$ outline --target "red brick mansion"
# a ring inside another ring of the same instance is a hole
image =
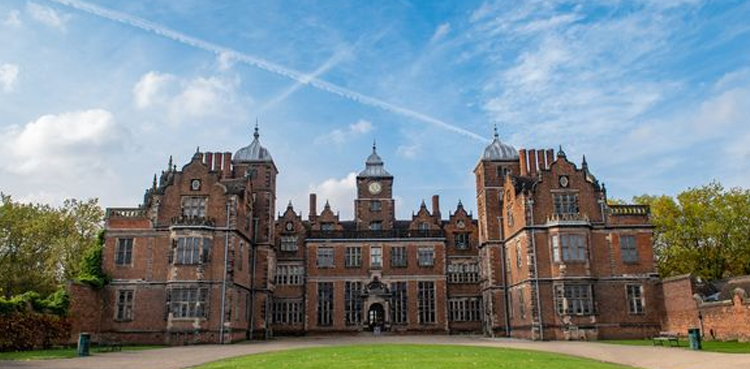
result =
[[[475,166],[477,211],[476,218],[460,204],[442,210],[436,194],[429,207],[423,203],[410,219],[395,219],[394,180],[374,147],[357,179],[354,219],[340,219],[327,202],[320,208],[314,193],[310,195],[309,213],[304,217],[289,204],[277,218],[277,168],[268,150],[261,145],[257,128],[251,143],[235,153],[196,152],[191,161],[179,169],[172,162],[146,192],[142,206],[107,209],[104,269],[113,281],[96,293],[74,285],[75,324],[103,339],[111,336],[123,342],[180,344],[206,342],[225,342],[282,335],[364,332],[448,334],[466,332],[535,339],[582,339],[644,337],[660,331],[663,302],[654,260],[647,207],[607,205],[605,188],[590,171],[585,160],[579,166],[569,161],[563,150],[518,150],[500,141],[496,133]]]

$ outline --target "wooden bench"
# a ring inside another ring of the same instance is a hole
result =
[[[672,332],[660,332],[658,336],[652,337],[653,346],[658,344],[664,346],[665,341],[671,348],[673,341],[678,348],[679,346],[679,334]]]
[[[97,345],[97,350],[100,352],[113,352],[120,351],[122,350],[122,346],[120,342],[118,341],[113,340],[111,341],[107,341],[99,342]]]

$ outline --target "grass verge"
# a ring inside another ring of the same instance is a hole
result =
[[[53,349],[47,349],[26,351],[8,352],[0,352],[0,360],[39,360],[54,359],[71,358],[77,356],[77,348],[55,348]],[[156,346],[142,345],[140,346],[123,346],[121,351],[136,351],[160,348],[165,346]],[[91,355],[105,354],[109,352],[104,349],[96,347],[92,347],[90,351]]]
[[[725,342],[719,341],[702,341],[702,351],[726,353],[750,353],[750,342],[745,342],[729,341]],[[650,340],[601,340],[596,342],[611,344],[631,345],[640,346],[652,346],[653,342]],[[680,339],[679,347],[672,347],[675,349],[689,349],[689,341],[686,339]],[[665,345],[669,346],[666,342]]]
[[[408,345],[378,344],[372,345],[339,346],[308,349],[300,349],[251,355],[222,360],[197,367],[197,369],[228,369],[251,368],[255,369],[274,368],[288,368],[363,369],[367,368],[412,369],[427,368],[431,369],[478,368],[509,369],[513,368],[536,369],[623,369],[629,367],[571,356],[533,351],[497,348],[439,345]]]

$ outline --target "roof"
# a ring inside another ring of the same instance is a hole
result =
[[[358,177],[392,177],[392,175],[384,169],[384,163],[380,156],[376,153],[376,146],[373,142],[372,152],[366,161],[366,167],[363,171],[359,173]]]
[[[257,123],[253,133],[254,138],[251,144],[238,150],[234,156],[233,160],[236,162],[273,162],[270,152],[259,143],[259,135]]]
[[[504,143],[500,141],[499,136],[497,132],[497,128],[495,126],[494,138],[492,142],[486,147],[484,151],[481,159],[493,161],[498,160],[518,160],[519,156],[518,151],[512,146]]]

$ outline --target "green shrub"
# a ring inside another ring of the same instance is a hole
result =
[[[81,263],[80,272],[75,281],[86,284],[96,289],[101,289],[109,280],[108,276],[102,271],[102,256],[104,244],[104,230],[98,234],[98,240],[97,244],[88,249],[85,254]]]

